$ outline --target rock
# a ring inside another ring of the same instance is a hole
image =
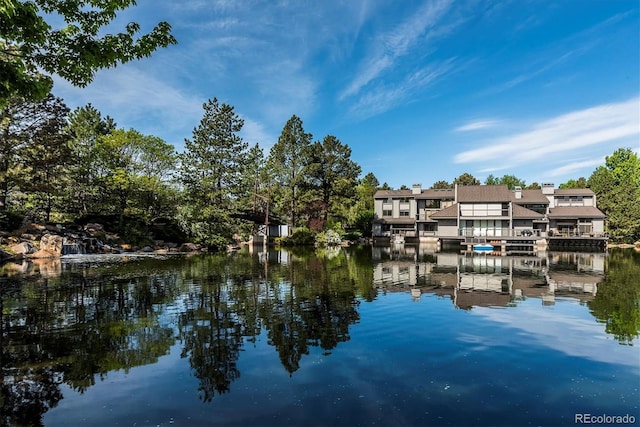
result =
[[[194,252],[199,250],[200,249],[200,245],[197,245],[193,243],[183,243],[180,248],[180,252]]]
[[[36,235],[28,233],[25,233],[21,235],[20,238],[24,240],[28,240],[33,241],[37,240],[37,239]]]
[[[16,254],[32,254],[34,253],[38,250],[35,246],[28,242],[20,242],[22,243],[15,244],[9,247],[10,251]]]
[[[143,252],[152,252],[155,250],[151,247],[149,246],[145,246],[140,250]]]
[[[56,225],[51,224],[48,224],[44,226],[47,231],[55,232],[54,233],[60,232],[62,227],[61,226],[59,227]]]
[[[40,250],[30,255],[27,257],[32,258],[38,259],[49,258],[55,258],[60,256],[60,253],[53,253],[46,250]]]
[[[84,226],[84,230],[88,233],[92,235],[98,233],[103,233],[104,229],[103,225],[96,223],[88,223]]]
[[[59,256],[62,252],[63,244],[63,239],[61,236],[49,234],[45,234],[42,238],[40,244],[40,250],[46,251]]]

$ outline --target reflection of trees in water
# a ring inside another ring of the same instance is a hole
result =
[[[194,285],[185,298],[186,311],[180,315],[179,325],[180,335],[184,342],[183,358],[188,356],[195,375],[199,380],[203,400],[210,401],[215,395],[229,391],[231,382],[240,376],[236,363],[245,340],[253,341],[264,326],[271,346],[275,347],[286,370],[291,373],[297,371],[302,355],[309,353],[310,347],[317,346],[327,351],[331,350],[339,343],[349,339],[348,326],[358,320],[353,282],[346,267],[347,257],[336,257],[329,262],[322,261],[309,252],[291,256],[289,264],[260,265],[257,257],[238,256],[230,263],[228,259],[203,258],[200,265],[192,265],[188,271],[189,278],[198,281],[200,285]]]
[[[195,376],[200,380],[200,389],[204,401],[210,401],[216,393],[221,394],[229,391],[231,382],[239,378],[240,374],[236,364],[242,344],[243,328],[241,322],[233,311],[229,304],[228,296],[220,285],[211,285],[203,284],[188,295],[186,311],[180,315],[179,323],[180,335],[184,343],[182,357],[189,357],[190,363],[195,372]]]
[[[598,289],[594,300],[587,302],[591,312],[600,322],[604,323],[606,332],[613,335],[621,344],[631,345],[633,340],[640,335],[640,253],[627,250],[611,250],[607,259],[607,268],[604,280],[598,284]]]
[[[258,257],[247,255],[197,257],[185,260],[142,261],[100,266],[62,265],[58,276],[16,275],[0,277],[0,300],[2,311],[0,322],[0,338],[2,342],[0,386],[0,405],[2,409],[2,425],[39,425],[46,410],[56,406],[62,397],[60,387],[63,383],[82,393],[110,372],[155,363],[175,342],[175,321],[183,347],[183,357],[187,357],[199,381],[202,400],[209,401],[218,393],[229,392],[232,382],[240,376],[237,363],[244,341],[255,341],[264,329],[287,371],[293,373],[298,369],[301,357],[313,347],[319,347],[328,353],[340,343],[349,340],[349,325],[358,320],[356,294],[370,300],[372,293],[371,259],[366,252],[355,250],[335,255],[330,259],[320,259],[311,251],[290,254],[288,264],[260,263]]]
[[[162,355],[167,353],[174,340],[173,327],[161,324],[158,311],[162,304],[175,298],[176,273],[156,274],[138,267],[138,278],[130,275],[103,277],[101,273],[77,268],[70,272],[64,272],[59,277],[46,279],[31,277],[19,283],[0,278],[1,324],[2,353],[0,357],[1,373],[0,401],[3,425],[40,425],[43,414],[50,408],[55,407],[61,398],[60,385],[65,384],[80,392],[95,384],[96,375],[104,376],[110,371],[153,363]]]
[[[277,276],[287,277],[285,284],[280,284],[269,294],[270,298],[262,302],[261,309],[270,343],[275,347],[286,370],[291,374],[298,369],[302,355],[309,353],[309,347],[318,346],[328,352],[349,338],[348,327],[360,318],[356,310],[357,303],[354,286],[347,267],[347,257],[343,256],[335,256],[329,260],[322,260],[314,256],[308,257],[292,257],[292,261],[286,266],[280,266]]]

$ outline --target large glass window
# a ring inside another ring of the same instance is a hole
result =
[[[441,204],[441,202],[440,200],[432,199],[429,199],[425,200],[425,207],[431,209],[436,209],[440,208]]]

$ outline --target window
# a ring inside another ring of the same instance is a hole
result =
[[[440,208],[440,200],[428,199],[426,200],[425,201],[425,207],[431,209],[436,209]]]
[[[392,216],[392,210],[390,209],[384,209],[383,212],[383,217],[388,217]]]
[[[409,211],[405,210],[401,210],[400,213],[400,217],[408,217],[409,215]]]

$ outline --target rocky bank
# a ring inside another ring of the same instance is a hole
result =
[[[90,223],[83,226],[75,226],[68,228],[61,225],[51,225],[29,224],[14,233],[0,232],[0,260],[22,259],[27,258],[36,259],[57,258],[64,255],[75,254],[107,254],[133,252],[161,253],[198,252],[206,250],[199,245],[191,243],[184,243],[180,245],[175,243],[156,240],[151,244],[140,247],[126,243],[126,237],[106,231],[102,225],[97,223]]]

